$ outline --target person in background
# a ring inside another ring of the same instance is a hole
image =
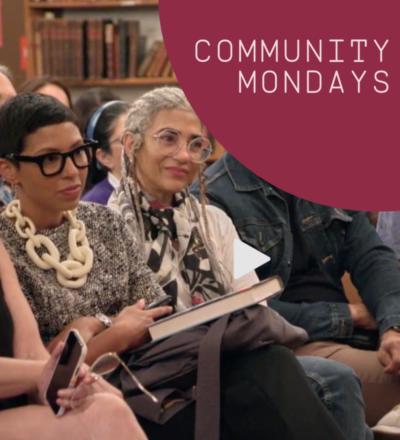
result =
[[[0,431],[2,440],[54,440],[85,439],[92,435],[97,440],[107,440],[114,438],[129,440],[146,440],[146,437],[130,409],[123,401],[121,393],[102,379],[85,373],[85,367],[81,370],[80,381],[91,386],[94,393],[90,400],[90,405],[86,405],[77,413],[71,410],[71,390],[60,390],[57,403],[68,410],[62,417],[56,417],[45,399],[45,390],[63,347],[63,343],[59,343],[50,356],[41,341],[37,325],[29,305],[20,288],[15,270],[0,238],[0,367],[1,371],[0,384]],[[28,394],[35,403],[28,404]]]
[[[109,200],[109,205],[119,210],[128,225],[145,261],[154,272],[158,281],[166,293],[176,299],[178,310],[183,310],[226,293],[239,290],[259,282],[253,270],[239,279],[233,279],[233,247],[238,235],[230,219],[221,209],[205,204],[205,189],[202,180],[200,202],[188,193],[188,187],[196,175],[201,175],[211,151],[209,139],[204,138],[205,129],[180,88],[164,87],[147,93],[133,103],[128,116],[124,137],[126,157],[121,184]],[[314,357],[306,356],[297,358],[307,375],[310,385],[325,404],[349,440],[359,440],[372,437],[371,431],[366,427],[359,380],[351,369],[339,363]]]
[[[304,200],[290,194],[265,181],[250,171],[227,152],[223,157],[206,170],[207,180],[207,195],[211,204],[224,210],[233,221],[243,241],[271,258],[269,262],[256,270],[261,280],[273,275],[280,275],[286,287],[280,299],[269,301],[269,305],[294,325],[304,328],[310,336],[310,342],[295,351],[300,355],[314,355],[339,361],[353,368],[362,381],[368,423],[373,426],[400,401],[400,268],[393,251],[384,245],[364,212],[344,210],[321,205]],[[341,278],[347,270],[364,303],[349,304],[343,288]],[[195,182],[191,189],[199,198],[201,193],[199,182]]]
[[[379,212],[378,217],[377,228],[377,232],[381,238],[384,244],[391,248],[395,253],[400,262],[400,211],[388,211],[386,212]]]
[[[121,177],[121,159],[123,148],[121,141],[121,136],[123,132],[129,108],[128,104],[122,101],[110,101],[99,108],[94,112],[89,121],[85,131],[87,139],[98,141],[98,147],[96,150],[96,159],[90,164],[86,188],[91,188],[82,198],[83,201],[87,201],[94,202],[106,205],[114,189],[118,187]]]
[[[24,82],[18,89],[18,93],[29,93],[36,92],[45,95],[54,97],[67,107],[72,108],[71,94],[67,86],[63,82],[58,79],[49,77],[42,77],[40,78],[36,78],[30,79]]]
[[[12,81],[12,76],[8,68],[4,65],[0,65],[0,106],[4,104],[7,100],[15,96],[16,92],[13,86]],[[0,176],[0,207],[5,205],[9,203],[15,196],[15,192],[11,186]]]
[[[93,114],[96,109],[100,107],[104,104],[111,101],[121,101],[122,99],[109,88],[103,87],[94,87],[96,88],[91,88],[84,92],[78,97],[74,104],[74,111],[78,118],[80,128],[82,133],[85,133],[90,118]]]

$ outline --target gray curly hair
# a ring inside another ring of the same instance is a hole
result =
[[[132,133],[134,140],[135,150],[138,150],[142,145],[144,140],[143,135],[146,130],[160,111],[167,110],[182,110],[195,113],[193,109],[182,90],[177,87],[161,87],[153,90],[145,94],[133,103],[128,114],[124,133]],[[202,127],[204,125],[200,122]]]

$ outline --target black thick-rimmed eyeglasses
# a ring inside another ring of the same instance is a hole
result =
[[[71,159],[76,168],[80,169],[87,168],[93,160],[94,150],[98,144],[98,142],[93,140],[84,139],[84,144],[79,146],[68,152],[64,153],[58,152],[54,152],[36,156],[15,155],[13,154],[6,156],[6,159],[18,162],[28,162],[37,164],[39,167],[44,177],[51,177],[61,173],[64,169],[67,158]]]

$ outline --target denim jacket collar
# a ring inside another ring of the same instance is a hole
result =
[[[226,170],[233,184],[235,191],[244,192],[249,192],[254,191],[262,188],[267,195],[272,191],[269,184],[253,173],[249,173],[248,169],[243,165],[229,153],[225,153],[223,158]]]

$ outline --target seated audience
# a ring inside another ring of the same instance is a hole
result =
[[[2,440],[25,440],[38,439],[43,440],[84,439],[90,434],[97,440],[107,440],[114,438],[129,440],[145,440],[146,437],[129,408],[123,401],[119,391],[100,378],[96,381],[94,376],[81,374],[81,379],[86,385],[90,384],[95,392],[90,405],[86,405],[77,413],[69,411],[61,417],[56,417],[44,398],[46,387],[64,344],[60,343],[50,356],[41,341],[37,325],[31,310],[19,286],[17,276],[9,257],[0,239],[0,367],[1,371],[0,382],[0,430]],[[67,390],[60,390],[57,403],[69,410],[71,405],[71,392]],[[28,394],[37,402],[28,405]]]
[[[92,156],[91,145],[83,142],[74,113],[54,99],[35,93],[20,95],[8,101],[0,110],[0,167],[8,180],[16,186],[18,198],[1,211],[0,220],[1,236],[17,271],[22,290],[31,305],[43,340],[58,339],[71,327],[76,328],[88,343],[88,363],[92,362],[101,354],[111,351],[121,353],[140,346],[149,339],[147,327],[154,319],[172,312],[170,306],[144,310],[145,303],[165,294],[156,283],[153,273],[146,265],[123,219],[107,207],[97,204],[79,202]],[[221,386],[221,438],[239,440],[243,439],[300,440],[318,438],[344,440],[344,436],[329,413],[309,386],[306,378],[291,351],[282,347],[270,345],[254,351],[236,355],[221,364],[223,380]],[[162,426],[144,419],[139,420],[150,439],[178,439],[189,440],[193,438],[195,406],[191,403]],[[361,424],[358,411],[354,423]],[[169,172],[180,177],[182,172]],[[199,124],[192,117],[191,124]],[[182,135],[188,140],[186,130]]]
[[[126,119],[129,105],[122,101],[111,101],[98,108],[93,114],[89,121],[85,131],[87,139],[92,139],[98,141],[98,147],[95,153],[95,160],[93,160],[89,168],[89,172],[86,186],[92,189],[85,194],[82,200],[100,203],[106,205],[113,191],[119,184],[121,177],[121,159],[123,147],[120,138],[124,129]]]
[[[12,84],[12,78],[11,74],[9,70],[6,66],[0,65],[0,106],[8,99],[16,95],[15,89]],[[15,194],[11,186],[4,180],[0,173],[0,207],[7,204],[14,198]]]
[[[400,260],[400,211],[396,211],[392,212],[388,211],[389,212],[379,212],[377,226],[377,232],[385,245],[393,249],[396,255],[398,260]]]
[[[58,79],[49,77],[42,77],[40,78],[36,78],[30,79],[24,82],[18,89],[18,93],[27,93],[36,92],[45,95],[53,97],[69,108],[72,108],[71,94],[67,86],[63,82]]]
[[[124,138],[124,142],[127,158],[121,185],[110,200],[110,206],[116,207],[121,213],[138,245],[144,259],[155,274],[158,281],[166,293],[178,298],[178,308],[183,309],[214,298],[218,295],[252,285],[259,280],[253,271],[238,279],[233,279],[233,242],[238,235],[231,221],[222,210],[205,204],[205,190],[202,179],[205,162],[211,152],[209,140],[202,137],[204,128],[181,90],[177,88],[166,87],[154,90],[144,95],[133,104],[129,113]],[[322,362],[316,358],[302,356],[299,360],[307,374],[311,385],[325,402],[328,394],[332,397],[332,413],[349,439],[359,439],[371,435],[365,427],[364,414],[358,381],[350,369],[334,362]],[[188,193],[187,187],[199,173],[200,177],[201,192],[200,203]],[[345,381],[355,392],[350,396],[343,387]],[[343,416],[350,407],[352,414],[351,422]],[[324,382],[331,391],[321,389]]]
[[[74,104],[74,111],[78,117],[79,125],[82,133],[84,133],[88,125],[88,121],[96,109],[100,107],[106,103],[112,101],[121,101],[121,98],[116,94],[109,88],[103,87],[94,87],[96,88],[91,88],[80,94],[80,95]]]
[[[245,167],[227,152],[222,158],[206,170],[207,180],[207,195],[211,204],[223,209],[233,221],[242,240],[270,257],[271,261],[259,268],[257,272],[261,279],[278,274],[287,286],[279,301],[273,299],[268,303],[291,323],[304,328],[309,334],[311,342],[295,351],[300,355],[313,355],[340,361],[352,367],[362,380],[368,424],[373,425],[400,400],[400,269],[394,253],[382,244],[381,240],[363,212],[341,210],[310,202],[291,195],[261,179]],[[365,304],[348,304],[341,281],[344,271],[349,272],[352,280]],[[202,191],[200,182],[193,184],[193,191],[199,198]],[[351,346],[367,347],[369,351]]]

